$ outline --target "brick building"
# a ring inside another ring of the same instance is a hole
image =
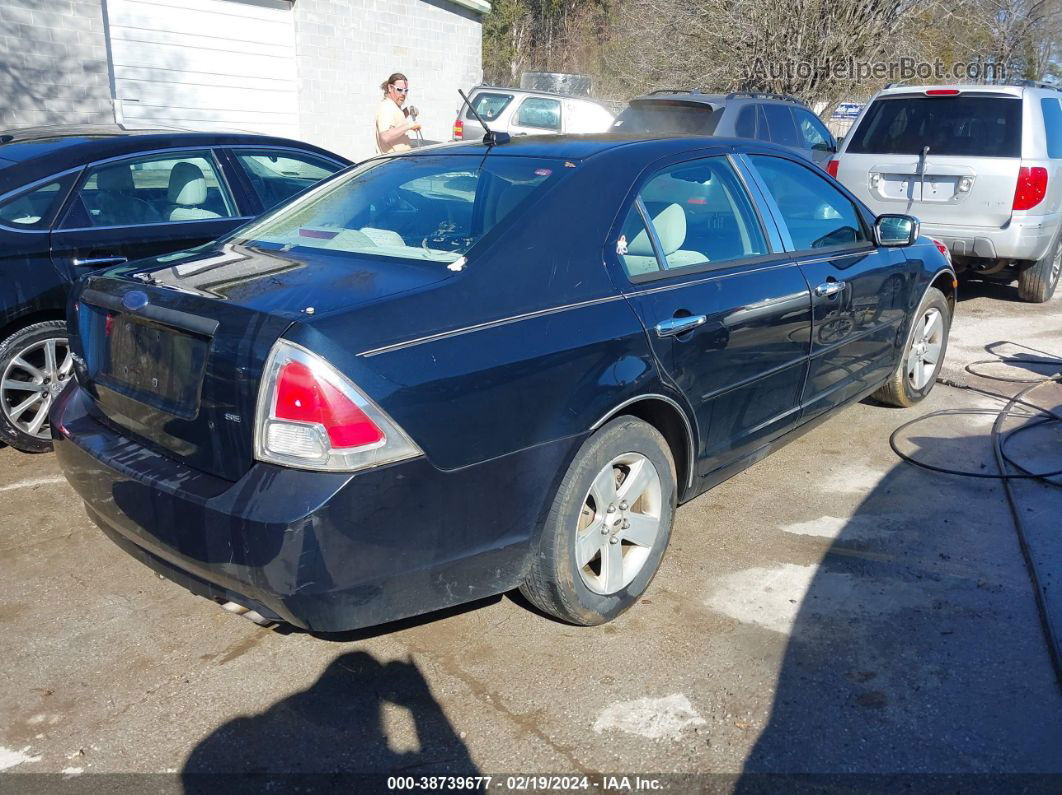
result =
[[[456,89],[474,86],[481,78],[481,16],[491,8],[487,0],[0,0],[0,129],[50,124],[124,122],[132,125],[159,124],[196,129],[239,129],[297,137],[358,159],[373,152],[372,121],[381,95],[379,84],[390,72],[401,71],[410,77],[410,102],[420,110],[426,139],[447,141],[460,101]]]

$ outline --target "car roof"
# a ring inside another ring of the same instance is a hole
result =
[[[685,103],[699,103],[711,105],[724,105],[731,102],[749,101],[787,103],[806,107],[806,103],[798,98],[788,95],[760,92],[742,91],[726,93],[705,93],[698,89],[659,89],[631,99],[630,103],[675,101]]]
[[[875,97],[891,97],[904,95],[911,96],[922,96],[928,91],[957,90],[961,93],[972,93],[982,95],[1007,95],[1019,97],[1031,86],[1017,85],[971,84],[942,84],[904,85],[890,85],[878,92]]]
[[[6,179],[0,179],[1,184],[15,178],[9,173],[14,170],[20,172],[17,179],[22,183],[80,166],[90,161],[140,152],[188,146],[261,145],[296,147],[316,152],[347,164],[349,159],[313,145],[285,138],[242,132],[208,131],[193,131],[160,127],[132,128],[120,125],[94,125],[84,126],[59,125],[47,127],[27,128],[0,132],[0,160],[12,164],[0,171]],[[11,166],[23,166],[17,170]]]
[[[742,151],[750,148],[767,149],[791,156],[792,150],[762,141],[734,138],[661,133],[633,134],[598,133],[594,134],[578,134],[514,136],[506,143],[488,147],[481,141],[459,141],[417,149],[404,153],[398,157],[421,157],[433,155],[473,155],[479,157],[489,156],[528,157],[577,161],[612,152],[622,152],[624,157],[651,160],[686,151],[710,150],[727,151]]]

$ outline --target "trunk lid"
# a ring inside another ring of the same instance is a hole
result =
[[[923,223],[999,229],[1009,223],[1021,158],[1022,98],[1016,95],[963,90],[953,95],[928,95],[924,92],[886,95],[874,101],[848,138],[838,164],[838,179],[877,213],[898,212],[916,215]]]
[[[259,381],[271,346],[292,324],[424,287],[453,275],[438,263],[405,262],[310,252],[297,254],[231,246],[193,254],[171,255],[90,278],[84,283],[75,303],[73,346],[83,363],[78,370],[78,382],[94,399],[94,413],[102,421],[193,468],[231,481],[240,478],[253,464],[253,436]]]

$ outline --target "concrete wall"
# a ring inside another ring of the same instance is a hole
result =
[[[102,0],[0,0],[0,129],[61,123],[97,123],[113,121],[113,116],[103,19]]]
[[[379,85],[392,72],[402,72],[410,79],[409,103],[419,108],[425,139],[439,141],[448,140],[460,101],[457,88],[467,89],[481,80],[481,14],[445,0],[299,0],[294,5],[298,70],[301,135],[304,139],[356,159],[371,155],[374,151],[373,124],[377,105],[382,97]]]

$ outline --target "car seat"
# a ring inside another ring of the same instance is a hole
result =
[[[167,199],[171,206],[168,220],[176,221],[218,218],[222,216],[201,206],[207,199],[207,187],[203,171],[193,163],[183,161],[177,163],[170,172]]]
[[[135,196],[135,186],[132,173],[128,164],[122,164],[103,168],[98,171],[96,177],[95,211],[91,215],[94,226],[120,226],[156,223],[162,220],[153,206],[148,202]]]
[[[685,211],[680,204],[672,203],[653,216],[652,221],[669,268],[674,268],[697,264],[708,261],[706,256],[699,252],[680,249],[686,238],[687,225]],[[658,271],[659,266],[646,230],[642,229],[627,246],[627,254],[622,258],[631,276]]]

